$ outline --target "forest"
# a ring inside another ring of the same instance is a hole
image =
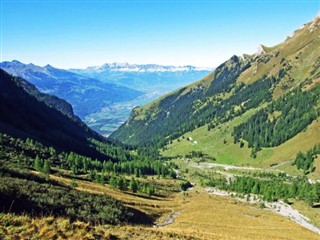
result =
[[[237,176],[233,179],[228,182],[224,177],[212,177],[203,181],[202,184],[211,187],[215,187],[229,191],[244,194],[255,194],[262,197],[266,201],[276,201],[281,199],[288,203],[290,198],[297,199],[305,201],[308,205],[312,206],[320,201],[320,183],[313,184],[309,183],[307,178],[301,177],[296,178],[283,176],[281,173],[279,175],[273,174],[266,177],[263,173],[255,176]]]
[[[293,164],[299,169],[302,169],[306,175],[307,174],[313,172],[315,167],[313,165],[315,157],[320,154],[320,144],[316,145],[311,149],[304,153],[300,151],[296,156],[295,160]]]
[[[146,155],[148,151],[141,150],[124,150],[120,148],[105,148],[123,157],[115,161],[102,161],[72,152],[61,152],[52,147],[47,147],[36,141],[28,138],[24,140],[19,138],[14,138],[6,134],[0,134],[0,200],[3,205],[3,211],[8,212],[24,213],[42,215],[51,215],[68,217],[72,221],[79,220],[89,222],[93,224],[117,224],[126,222],[151,224],[151,219],[142,213],[125,207],[119,202],[107,195],[98,195],[76,190],[78,180],[94,182],[104,185],[109,184],[113,188],[134,193],[138,192],[147,196],[157,195],[159,190],[155,181],[141,181],[137,179],[144,179],[150,176],[157,178],[176,178],[175,164],[157,160],[152,160]],[[67,185],[50,179],[51,174],[66,177],[73,180]]]
[[[320,87],[319,85],[309,91],[301,91],[299,88],[292,91],[269,104],[268,108],[263,108],[251,117],[245,122],[235,127],[233,132],[234,138],[234,142],[242,142],[239,140],[243,139],[247,141],[250,148],[252,148],[252,156],[263,147],[272,147],[277,146],[283,143],[305,129],[308,125],[320,115],[320,111],[315,106],[319,105]]]

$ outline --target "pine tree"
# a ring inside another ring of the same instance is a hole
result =
[[[133,178],[131,178],[130,184],[130,188],[133,193],[137,192],[138,190],[138,182]]]
[[[139,178],[140,176],[139,170],[136,168],[134,168],[134,173],[135,177]]]
[[[42,162],[38,155],[37,155],[35,159],[34,160],[34,166],[35,170],[40,172],[42,169]]]
[[[109,183],[110,187],[114,189],[115,188],[117,187],[117,179],[115,177],[111,177],[109,181]]]
[[[127,189],[127,185],[126,181],[122,176],[118,181],[118,189],[121,191],[125,191]]]
[[[95,174],[93,170],[89,170],[89,179],[93,181],[95,178]]]
[[[100,184],[104,185],[105,183],[105,177],[104,173],[101,173],[100,182]]]
[[[49,160],[45,160],[43,168],[43,173],[48,174],[49,174],[51,170],[51,166],[49,165],[51,165]]]

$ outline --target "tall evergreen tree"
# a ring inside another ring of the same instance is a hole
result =
[[[133,178],[131,178],[130,184],[130,188],[133,193],[137,192],[138,190],[138,182]]]
[[[34,166],[35,170],[40,172],[41,170],[42,172],[42,162],[38,155],[37,155],[35,159],[34,160]]]
[[[51,165],[49,160],[45,160],[44,163],[43,169],[43,173],[48,174],[50,173],[51,169]]]

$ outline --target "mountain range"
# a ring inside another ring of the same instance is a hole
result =
[[[118,63],[107,63],[101,66],[95,66],[84,69],[69,69],[71,71],[84,76],[92,77],[102,80],[100,81],[110,82],[135,89],[148,93],[158,91],[161,95],[182,86],[190,83],[196,79],[199,79],[211,72],[213,68],[189,66],[191,65],[183,66],[177,66],[150,64],[140,64]]]
[[[47,65],[42,67],[32,64],[25,64],[15,60],[11,62],[4,62],[0,63],[0,68],[15,76],[18,76],[25,79],[36,86],[42,92],[57,96],[69,102],[72,106],[76,115],[80,117],[83,121],[96,131],[104,135],[108,135],[118,128],[128,118],[131,111],[134,107],[143,105],[166,93],[191,82],[195,79],[201,78],[210,71],[190,66],[177,67],[173,66],[164,66],[152,64],[143,65],[114,63],[112,64],[105,64],[100,67],[90,67],[86,69],[72,69],[68,70],[60,69]]]
[[[189,65],[183,66],[164,65],[152,64],[138,64],[120,63],[114,62],[116,63],[107,63],[100,66],[94,66],[88,67],[85,69],[70,69],[70,71],[72,71],[80,73],[88,73],[105,72],[109,71],[110,72],[174,72],[195,71],[209,71],[213,70],[213,68],[205,67],[197,67]]]
[[[33,64],[24,64],[15,60],[11,62],[4,62],[0,63],[0,68],[15,76],[18,76],[27,80],[36,86],[40,91],[54,95],[66,100],[71,103],[74,109],[75,113],[83,119],[88,115],[97,111],[111,103],[115,102],[128,101],[138,97],[143,94],[139,91],[109,83],[102,82],[93,78],[84,77],[66,70],[55,68],[50,65],[47,65],[43,67],[37,66]]]

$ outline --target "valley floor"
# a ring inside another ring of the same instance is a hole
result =
[[[269,210],[263,209],[257,205],[239,201],[228,196],[218,196],[210,194],[201,187],[196,187],[186,192],[175,193],[171,197],[160,199],[148,199],[124,193],[120,193],[98,184],[91,183],[86,187],[83,183],[79,182],[79,187],[86,191],[88,186],[96,191],[107,192],[120,200],[123,199],[130,207],[135,205],[139,209],[144,210],[150,213],[164,214],[158,219],[158,226],[138,226],[128,225],[116,226],[106,225],[94,226],[81,222],[75,222],[71,223],[68,219],[49,217],[31,218],[27,216],[21,216],[10,214],[0,214],[0,239],[6,239],[122,239],[235,239],[261,239],[265,240],[270,239],[319,239],[319,235],[299,225],[287,218],[281,216]],[[140,201],[140,206],[136,205]]]

